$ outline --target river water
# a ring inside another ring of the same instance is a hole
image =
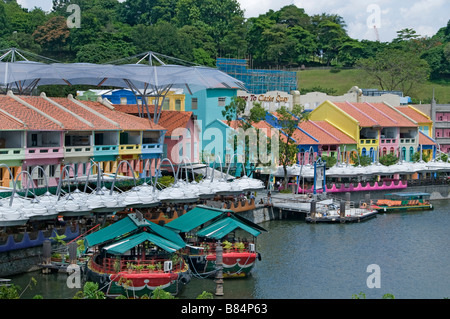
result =
[[[224,280],[224,298],[290,299],[349,299],[362,292],[367,299],[380,299],[386,293],[394,295],[396,299],[441,299],[450,297],[450,216],[449,201],[433,201],[435,209],[431,211],[400,213],[378,214],[376,218],[361,223],[347,224],[307,224],[303,221],[290,219],[265,222],[260,225],[269,230],[257,238],[257,250],[262,254],[262,260],[257,262],[249,278]],[[77,290],[66,287],[67,274],[44,275],[36,272],[26,274],[12,277],[14,283],[22,287],[26,286],[32,276],[36,279],[37,285],[23,294],[22,298],[31,298],[38,293],[46,299],[61,299],[72,298]],[[181,299],[195,298],[204,291],[215,292],[215,282],[210,279],[198,279],[194,278],[177,297]],[[367,268],[371,265],[377,265],[376,271]],[[379,288],[370,284],[372,283],[379,283]]]

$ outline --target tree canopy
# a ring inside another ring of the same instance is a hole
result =
[[[264,14],[246,19],[238,1],[233,0],[54,0],[51,12],[45,12],[38,7],[31,10],[23,8],[14,0],[2,0],[0,4],[0,45],[2,49],[15,47],[64,62],[90,62],[105,63],[149,50],[201,65],[215,66],[216,57],[247,58],[253,68],[286,68],[306,66],[323,66],[350,67],[361,66],[359,60],[377,59],[377,54],[388,48],[413,53],[428,64],[430,79],[450,79],[450,21],[432,37],[423,37],[410,27],[397,31],[397,36],[391,43],[353,39],[348,35],[346,21],[339,15],[325,13],[310,15],[294,4],[287,5],[276,11],[270,10]],[[80,7],[80,27],[71,27],[66,23],[71,14],[67,7],[74,3]]]

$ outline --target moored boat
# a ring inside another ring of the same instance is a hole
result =
[[[344,223],[361,222],[375,217],[378,212],[369,202],[369,206],[366,202],[361,202],[358,207],[354,207],[351,203],[341,202],[340,205],[333,203],[328,204],[322,209],[320,209],[316,212],[310,212],[305,218],[306,223]]]
[[[164,227],[172,229],[182,234],[187,242],[187,248],[181,251],[188,262],[194,275],[201,277],[213,277],[217,271],[216,262],[216,249],[218,241],[222,241],[223,274],[223,278],[245,277],[249,275],[257,259],[261,259],[260,255],[255,249],[255,241],[257,236],[261,234],[265,229],[227,209],[221,209],[200,205],[174,220],[166,224]],[[239,237],[239,232],[243,235],[252,237],[251,241],[243,237]]]
[[[385,195],[385,199],[381,199],[377,200],[374,206],[379,212],[400,212],[404,211],[425,210],[430,210],[434,208],[429,200],[431,194],[427,193],[405,193],[401,192],[399,193],[393,193]]]
[[[85,265],[86,280],[96,282],[105,293],[107,297],[116,297],[120,295],[131,297],[149,296],[158,286],[174,295],[178,294],[183,285],[190,281],[191,273],[188,265],[177,252],[184,248],[185,244],[179,235],[168,229],[148,221],[139,213],[133,213],[114,223],[109,226],[85,237],[85,247],[96,250]]]

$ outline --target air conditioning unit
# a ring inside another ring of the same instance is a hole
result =
[[[172,261],[165,261],[164,264],[164,272],[170,272],[172,269]]]
[[[251,252],[255,252],[255,244],[251,243],[249,245],[249,251]]]

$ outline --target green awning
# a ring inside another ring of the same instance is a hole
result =
[[[185,247],[185,243],[178,233],[174,232],[172,229],[168,229],[155,223],[151,222],[149,222],[149,226],[151,230],[160,236],[180,246]]]
[[[104,247],[104,249],[110,254],[120,255],[140,244],[146,241],[148,241],[165,250],[172,253],[184,247],[184,245],[180,246],[168,240],[151,233],[143,232],[129,237],[113,244]]]
[[[86,236],[85,239],[85,246],[90,247],[101,244],[132,232],[136,231],[140,228],[147,228],[157,235],[180,246],[184,247],[185,243],[181,237],[172,230],[161,226],[147,220],[143,218],[139,220],[136,216],[136,214],[128,214],[126,217],[104,228]]]
[[[133,221],[132,219],[127,217],[120,220],[112,224],[111,225],[86,236],[85,239],[85,247],[91,247],[100,244],[112,239],[130,232],[135,230],[139,227]]]
[[[256,237],[262,232],[249,226],[231,217],[227,217],[216,222],[208,226],[197,232],[197,236],[210,238],[215,239],[221,239],[229,233],[233,231],[238,228],[240,228],[247,232]]]
[[[164,225],[165,227],[181,232],[188,232],[203,224],[220,216],[229,212],[233,214],[233,211],[199,205],[194,208],[185,214]]]

